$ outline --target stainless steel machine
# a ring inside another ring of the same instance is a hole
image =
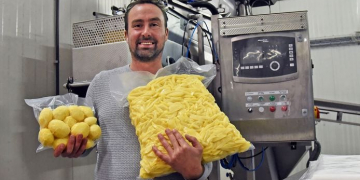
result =
[[[214,15],[212,17],[212,30],[219,57],[220,77],[217,82],[221,87],[221,107],[230,120],[240,131],[243,136],[254,144],[264,156],[256,156],[250,153],[242,154],[252,159],[243,159],[248,168],[232,167],[234,174],[230,179],[243,179],[272,180],[285,179],[304,155],[311,147],[311,142],[316,140],[314,113],[314,102],[312,84],[312,65],[310,55],[310,44],[307,17],[307,12],[291,12],[286,13],[224,18]],[[260,150],[266,146],[266,152]],[[259,165],[256,169],[255,164]]]
[[[315,140],[315,128],[313,108],[314,104],[312,84],[312,71],[310,55],[310,44],[308,32],[307,12],[293,12],[288,13],[226,18],[220,18],[212,21],[213,33],[219,34],[215,38],[215,42],[218,46],[221,71],[222,109],[234,125],[239,129],[243,136],[252,142],[284,142],[307,141]]]

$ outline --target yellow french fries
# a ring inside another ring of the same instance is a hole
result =
[[[213,96],[208,91],[201,81],[204,77],[196,75],[171,75],[158,78],[150,82],[145,86],[136,88],[128,94],[128,99],[130,107],[130,116],[132,124],[136,129],[136,134],[139,140],[141,149],[141,162],[140,177],[145,179],[152,178],[171,173],[173,169],[159,158],[155,154],[152,150],[152,146],[156,145],[161,152],[167,154],[166,150],[162,146],[156,135],[163,134],[166,138],[165,129],[176,129],[183,135],[187,134],[196,137],[203,147],[203,163],[207,163],[213,161],[218,160],[230,155],[248,150],[251,144],[242,137],[240,133],[230,122],[227,116],[218,107]]]

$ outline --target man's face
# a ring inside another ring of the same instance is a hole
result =
[[[165,43],[168,38],[168,31],[165,27],[165,22],[164,17],[161,10],[156,6],[152,4],[136,4],[130,11],[128,17],[128,31],[125,31],[125,36],[132,54],[137,60],[144,62],[149,62],[154,60],[162,53]]]

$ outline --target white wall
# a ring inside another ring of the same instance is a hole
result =
[[[311,54],[315,68],[313,72],[314,92],[315,98],[319,98],[360,104],[360,72],[358,68],[360,67],[360,45],[351,45],[349,46],[342,46],[318,48],[311,48]],[[282,12],[301,11],[308,10],[308,17],[310,33],[310,39],[331,37],[338,36],[354,35],[356,31],[360,31],[360,0],[286,0],[279,1],[271,8],[273,13]],[[322,146],[322,154],[349,155],[360,155],[359,136],[360,138],[360,126],[351,126],[325,122],[321,122],[316,125],[317,137]],[[360,123],[360,117],[356,116],[345,115],[342,120],[347,121]],[[268,7],[253,8],[254,14],[261,14],[268,13]],[[305,158],[294,171],[295,172],[305,168],[306,161],[308,157]],[[327,116],[322,115],[322,117],[335,119],[335,114]]]

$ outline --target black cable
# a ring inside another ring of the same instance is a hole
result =
[[[247,5],[245,3],[245,13],[247,17],[248,15]]]
[[[212,48],[212,43],[211,45],[212,39],[212,33],[208,34],[206,32],[206,36],[208,40],[209,45],[211,49],[211,51],[213,55],[214,57],[215,55],[215,54]],[[205,24],[208,30],[210,28],[208,27],[206,21],[204,21],[204,25]],[[206,30],[205,28],[204,30],[204,28],[200,26],[202,28],[203,32]],[[209,39],[207,35],[209,35],[211,40],[211,42]]]
[[[207,39],[212,53],[213,57],[213,64],[215,64],[215,54],[212,48],[211,42],[208,36],[208,34],[205,34],[205,35]],[[201,28],[204,30],[202,27]]]
[[[236,8],[236,15],[239,16],[240,16],[240,7],[241,3],[239,1],[238,4]]]
[[[59,95],[60,91],[60,84],[59,86],[60,80],[60,38],[60,20],[59,22],[60,16],[60,11],[59,6],[60,8],[60,4],[59,0],[56,0],[55,3],[55,59],[56,73],[55,71],[56,77],[55,76],[56,82],[56,95]]]
[[[213,39],[212,33],[209,33],[211,42],[214,49],[212,49],[213,57],[213,63],[215,64],[214,58],[219,64],[219,59],[218,55],[214,46],[215,46]],[[209,28],[205,20],[204,23],[206,26],[209,31]]]
[[[268,3],[269,7],[269,14],[271,14],[271,5],[270,0],[269,1],[269,5]]]
[[[247,159],[255,157],[261,154],[266,151],[267,148],[268,150],[268,147],[265,148],[256,154],[248,157],[239,157],[239,159]]]

